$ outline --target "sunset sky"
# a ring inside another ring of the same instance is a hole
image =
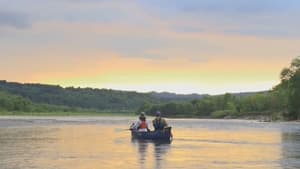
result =
[[[64,86],[107,88],[123,90],[133,90],[142,92],[155,91],[166,91],[180,93],[199,93],[218,94],[228,92],[241,92],[267,90],[279,83],[279,74],[282,68],[289,65],[292,59],[300,54],[300,0],[294,0],[12,0],[0,0],[0,79],[9,81],[22,82],[56,84]]]

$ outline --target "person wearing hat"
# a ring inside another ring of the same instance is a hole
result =
[[[165,119],[161,117],[161,113],[162,112],[158,111],[156,112],[156,116],[154,120],[152,121],[154,129],[155,129],[155,131],[159,130],[163,130],[164,128],[168,126],[168,125]]]
[[[148,127],[148,123],[146,121],[146,117],[144,112],[142,112],[139,118],[140,121],[138,122],[140,122],[137,129],[139,130],[137,131],[144,132],[150,131]]]
[[[141,132],[145,132],[150,131],[148,127],[148,123],[147,123],[145,114],[146,113],[142,112],[139,117],[139,119],[136,123],[132,124],[133,125],[129,128],[140,131]]]

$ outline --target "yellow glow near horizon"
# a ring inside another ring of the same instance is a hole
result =
[[[143,92],[154,91],[167,91],[179,93],[206,93],[215,94],[229,92],[252,91],[265,90],[270,89],[278,83],[278,76],[280,69],[282,63],[278,63],[265,67],[265,63],[251,63],[248,61],[243,62],[230,60],[214,60],[206,62],[196,62],[186,59],[175,58],[171,60],[155,60],[132,58],[123,58],[114,56],[97,62],[93,62],[94,66],[90,67],[84,64],[76,70],[72,72],[64,74],[63,73],[55,74],[50,73],[48,74],[43,73],[34,77],[33,81],[55,84],[59,84],[63,86],[75,86],[99,88],[108,88],[122,90],[134,90]]]

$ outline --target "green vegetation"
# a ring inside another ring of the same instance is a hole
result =
[[[25,112],[31,111],[31,109],[33,105],[31,101],[20,96],[16,96],[16,95],[9,94],[5,92],[0,91],[0,111],[21,111],[21,110]]]
[[[279,91],[286,99],[285,101],[284,99],[284,103],[287,107],[288,111],[285,115],[288,119],[300,119],[300,56],[299,56],[293,60],[288,68],[284,68],[281,73],[281,84],[280,84],[274,89]]]
[[[5,81],[0,81],[0,90],[5,91],[12,94],[21,96],[32,101],[34,103],[63,106],[87,109],[106,110],[116,110],[120,111],[133,110],[137,108],[142,104],[146,102],[155,103],[159,103],[156,99],[152,97],[148,94],[143,94],[135,92],[127,92],[119,91],[104,89],[80,88],[69,87],[67,88],[63,88],[59,86],[52,85],[32,84],[9,83]]]
[[[141,106],[138,111],[143,111],[149,114],[153,115],[157,110],[161,110],[165,116],[172,117],[189,117],[212,118],[234,118],[262,116],[272,120],[280,120],[284,119],[289,120],[295,120],[300,119],[300,57],[296,57],[292,62],[289,68],[283,68],[281,75],[281,83],[275,87],[272,91],[257,93],[253,95],[247,95],[243,96],[228,94],[216,96],[207,96],[203,98],[184,103],[167,103],[150,105],[148,104]]]
[[[138,111],[143,111],[151,115],[154,115],[155,111],[160,110],[164,113],[165,116],[172,117],[189,117],[212,118],[237,118],[241,117],[262,116],[269,116],[274,120],[281,117],[277,114],[285,109],[285,108],[275,103],[279,100],[278,96],[270,92],[262,92],[254,95],[246,96],[237,96],[230,94],[221,95],[217,96],[208,96],[202,99],[194,100],[189,102],[183,103],[174,103],[158,104],[150,106],[142,106]],[[278,112],[274,115],[273,112]]]
[[[135,116],[135,114],[131,112],[111,112],[89,111],[72,111],[74,112],[69,111],[69,112],[58,111],[44,112],[46,111],[40,112],[32,112],[14,111],[0,111],[0,116],[111,116]]]
[[[227,94],[214,96],[204,95],[178,95],[170,93],[145,93],[129,92],[103,89],[81,88],[76,88],[72,87],[64,88],[52,85],[11,83],[12,82],[0,81],[0,115],[132,115],[132,112],[139,112],[143,111],[152,116],[158,110],[162,111],[164,116],[173,117],[186,117],[209,118],[238,118],[267,117],[271,120],[295,120],[300,119],[300,57],[296,57],[291,63],[289,67],[283,69],[280,76],[282,82],[270,91],[254,93]]]
[[[0,115],[18,114],[27,115],[74,115],[78,114],[87,115],[104,115],[108,114],[113,115],[127,115],[134,114],[137,108],[144,104],[151,104],[165,103],[170,101],[179,102],[203,97],[201,95],[179,95],[171,93],[157,93],[153,92],[149,93],[141,93],[103,89],[81,88],[77,88],[71,87],[65,88],[55,85],[31,84],[25,84],[2,81],[0,83]]]
[[[79,115],[87,115],[91,116],[96,115],[94,116],[102,115],[100,116],[117,115],[133,115],[131,111],[124,111],[118,110],[120,111],[105,110],[87,109],[64,106],[51,105],[47,104],[42,104],[34,103],[30,100],[21,96],[16,95],[7,93],[8,92],[0,91],[0,115],[25,115],[46,116],[44,115],[51,116],[63,116],[70,115],[74,116]]]

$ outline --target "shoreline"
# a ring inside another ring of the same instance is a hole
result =
[[[36,117],[70,117],[74,116],[75,117],[86,116],[95,117],[100,116],[98,117],[107,116],[135,116],[135,114],[134,113],[124,112],[0,112],[0,117],[3,116],[8,116],[17,117],[21,116]]]
[[[73,125],[109,125],[117,123],[118,124],[123,124],[124,126],[128,126],[137,119],[136,116],[0,116],[0,128],[8,128],[41,127],[50,126]],[[243,122],[248,123],[255,123],[262,124],[267,123],[275,125],[276,124],[282,124],[299,125],[300,121],[286,121],[266,122],[262,122],[257,120],[245,119],[207,119],[201,118],[203,119],[195,118],[165,118],[170,122],[180,124],[180,121],[190,121],[193,123],[197,122],[198,123],[202,123],[204,124],[208,122],[220,123],[229,122],[235,122],[239,123]],[[154,117],[148,115],[149,123]]]
[[[35,114],[1,114],[0,112],[0,120],[40,120],[46,119],[44,120],[51,119],[91,119],[89,120],[96,119],[94,120],[105,118],[127,118],[129,119],[138,117],[139,116],[133,113],[80,113],[58,114],[57,112],[52,114],[51,113]],[[283,122],[300,123],[300,120],[271,120],[267,117],[263,116],[247,116],[238,118],[223,118],[195,117],[186,117],[180,116],[182,117],[165,117],[163,118],[170,119],[178,120],[182,119],[199,120],[238,120],[253,121],[265,123],[279,123]],[[152,119],[156,117],[153,116],[147,116],[147,117]]]
[[[51,118],[57,118],[61,117],[70,118],[92,118],[111,117],[109,118],[118,117],[137,117],[140,116],[134,112],[136,111],[102,111],[96,112],[98,111],[66,112],[59,112],[61,111],[53,112],[16,112],[4,111],[0,111],[0,119],[6,118],[19,119],[37,119],[42,118],[40,119]],[[300,122],[299,118],[298,120],[285,120],[283,116],[276,116],[274,119],[274,116],[258,114],[251,115],[247,113],[249,115],[235,116],[226,116],[222,118],[217,118],[206,116],[201,116],[203,117],[197,116],[186,116],[182,115],[174,116],[167,116],[163,118],[172,119],[208,119],[212,120],[216,119],[223,120],[247,120],[261,122],[294,122],[298,123]],[[147,117],[152,118],[154,118],[154,116],[147,115]]]

